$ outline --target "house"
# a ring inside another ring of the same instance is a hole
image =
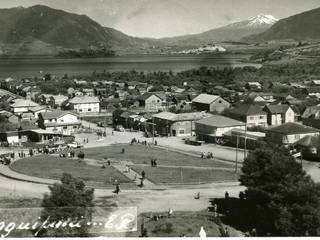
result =
[[[276,101],[276,100],[273,95],[273,93],[266,93],[250,92],[250,93],[242,95],[241,98],[242,99],[246,100],[247,99],[251,100],[252,102],[259,103],[272,103]]]
[[[228,112],[228,116],[237,120],[247,123],[247,127],[251,128],[252,127],[267,127],[267,113],[263,111],[261,107],[256,105],[245,104],[236,107]]]
[[[8,121],[9,122],[14,124],[19,123],[19,117],[10,112],[3,110],[0,111],[0,116],[4,116]]]
[[[229,108],[231,104],[219,96],[206,94],[200,94],[192,100],[192,107],[196,110],[200,111],[215,112],[220,113]]]
[[[296,149],[300,152],[301,152],[301,158],[306,160],[317,161],[319,160],[319,155],[320,137],[318,136],[312,136],[308,135],[297,141],[294,145]]]
[[[49,109],[45,106],[39,106],[41,105],[34,107],[33,107],[29,109],[30,113],[32,113],[34,116],[34,118],[38,119],[40,113],[43,112],[49,112],[53,111]]]
[[[320,129],[320,106],[310,106],[312,107],[307,107],[304,111],[301,117],[302,118],[302,122],[304,125],[319,129]]]
[[[200,120],[195,122],[195,132],[198,140],[204,141],[207,142],[216,142],[218,138],[219,139],[222,138],[225,133],[231,130],[236,128],[245,130],[246,127],[244,122],[238,121],[224,116],[218,115],[213,115],[213,116],[206,118]]]
[[[53,108],[60,108],[63,102],[67,101],[68,99],[68,97],[63,95],[52,95],[49,99],[48,104]]]
[[[306,136],[315,136],[319,135],[319,129],[316,129],[311,127],[296,123],[288,122],[290,123],[281,124],[283,125],[273,127],[266,130],[266,141],[267,141],[282,145],[290,145],[295,143]]]
[[[266,112],[267,112],[267,121],[268,125],[272,126],[276,125],[280,125],[284,123],[290,122],[294,122],[295,120],[295,114],[293,110],[289,105],[283,104],[278,104],[276,105],[269,105],[265,106],[263,110]]]
[[[70,100],[69,102],[73,110],[74,110],[79,113],[95,112],[99,112],[100,110],[100,101],[98,97],[82,96],[78,96],[80,97],[75,97]]]
[[[163,112],[152,115],[155,128],[155,131],[159,134],[163,136],[193,136],[195,128],[195,121],[211,116],[211,115],[204,112],[200,112],[182,113],[177,114],[169,112]]]
[[[140,107],[144,107],[145,111],[152,112],[154,112],[163,111],[167,109],[166,98],[157,93],[147,92],[146,93],[142,95],[139,99],[139,103]]]
[[[223,140],[225,144],[225,145],[237,148],[244,148],[253,150],[254,149],[261,147],[261,143],[263,143],[265,138],[266,134],[262,132],[252,131],[245,130],[237,128],[235,128],[223,134]]]
[[[81,92],[83,92],[85,96],[94,96],[95,95],[94,92],[95,92],[94,89],[89,88],[85,88],[81,90],[83,91]]]
[[[309,87],[305,89],[304,93],[305,93],[309,96],[313,96],[319,98],[320,98],[320,87]]]
[[[312,85],[316,86],[320,86],[320,80],[312,80],[311,83]]]
[[[30,100],[19,99],[15,99],[13,104],[10,105],[11,110],[12,112],[17,114],[29,112],[29,111],[31,108],[39,106],[38,104]]]
[[[245,86],[247,88],[245,89],[252,90],[260,90],[262,89],[262,85],[258,82],[247,82]]]
[[[0,133],[0,142],[6,142],[10,144],[21,144],[29,142],[33,142],[48,143],[53,141],[51,140],[61,140],[64,138],[74,139],[74,137],[69,135],[65,135],[60,133],[55,133],[47,130],[41,129],[31,129],[29,130],[15,131],[11,131]]]
[[[81,124],[81,122],[78,114],[72,112],[56,110],[52,112],[44,112],[40,113],[38,121],[38,126],[43,129],[49,130],[56,133],[68,134],[69,135],[73,133],[78,129],[80,128]]]

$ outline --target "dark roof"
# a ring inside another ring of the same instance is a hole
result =
[[[310,106],[312,107],[307,107],[303,113],[302,116],[302,118],[311,118],[309,117],[318,118],[319,116],[320,110],[320,106]]]
[[[274,127],[266,130],[269,132],[280,133],[280,134],[289,135],[298,134],[311,133],[315,133],[320,131],[320,130],[307,126],[301,124],[295,123],[293,123],[289,122],[291,123],[286,123],[279,126]]]
[[[207,125],[215,127],[221,127],[238,126],[245,126],[245,123],[240,121],[235,120],[224,116],[218,115],[214,115],[211,117],[205,118],[198,121],[196,123],[200,124]]]
[[[230,110],[230,114],[231,113],[239,115],[243,115],[247,116],[254,115],[267,115],[267,113],[263,111],[261,106],[253,105],[241,105],[235,108]]]
[[[264,108],[264,109],[272,114],[276,114],[280,113],[283,114],[287,112],[287,111],[290,107],[289,105],[283,104],[277,104],[275,105],[269,105]]]
[[[163,100],[165,99],[162,97],[162,94],[151,92],[147,92],[143,94],[140,98],[140,100],[146,101],[144,100],[146,100],[153,95],[154,95]]]
[[[319,136],[313,136],[307,135],[309,136],[306,136],[301,139],[294,144],[297,145],[298,145],[306,147],[318,147],[320,144],[320,140]]]

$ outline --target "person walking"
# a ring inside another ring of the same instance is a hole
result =
[[[142,179],[143,178],[144,179],[146,174],[144,170],[141,172]]]

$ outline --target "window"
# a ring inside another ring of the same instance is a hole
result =
[[[179,134],[184,134],[186,132],[183,130],[179,130]]]
[[[64,126],[63,129],[68,129],[68,127],[66,126]]]
[[[88,112],[91,112],[92,111],[91,108],[88,108]]]
[[[254,117],[252,116],[248,118],[251,120],[254,120]]]
[[[264,116],[262,115],[258,118],[263,119],[264,119]]]

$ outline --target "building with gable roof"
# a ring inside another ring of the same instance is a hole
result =
[[[318,136],[320,131],[319,129],[316,129],[311,127],[296,123],[288,122],[290,123],[281,124],[283,125],[273,127],[266,130],[266,139],[267,141],[282,145],[291,145],[295,143],[306,136]]]
[[[261,106],[246,104],[235,107],[228,112],[228,114],[230,117],[243,122],[247,123],[247,127],[256,127],[258,126],[263,127],[267,127],[267,112],[263,111]]]
[[[100,101],[98,97],[86,96],[79,96],[71,99],[69,102],[71,105],[72,109],[79,113],[98,112],[100,112]]]
[[[269,105],[265,106],[263,110],[266,112],[267,112],[267,122],[270,126],[279,125],[289,122],[294,122],[295,120],[295,113],[292,108],[288,105],[284,104],[279,104],[275,105]]]
[[[56,111],[48,112],[43,112],[39,114],[38,125],[40,128],[44,129],[49,130],[56,133],[58,132],[69,135],[73,133],[78,129],[79,129],[81,125],[81,121],[78,114],[74,113],[75,112],[66,111],[54,110]]]
[[[192,100],[192,105],[195,110],[200,111],[215,112],[220,113],[229,108],[231,104],[219,96],[215,95],[204,94],[200,94]]]
[[[153,115],[153,122],[155,126],[155,130],[159,135],[166,136],[193,136],[195,132],[195,121],[211,116],[212,115],[205,112],[178,113],[180,114],[168,112],[161,112]]]

